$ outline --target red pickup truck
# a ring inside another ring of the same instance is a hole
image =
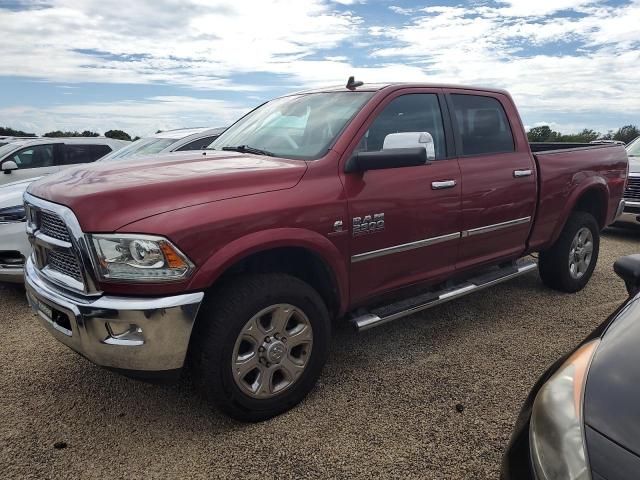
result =
[[[584,288],[597,262],[600,230],[615,220],[622,210],[628,163],[624,147],[610,146],[545,150],[545,146],[530,146],[513,100],[505,91],[440,85],[403,84],[371,85],[350,81],[346,87],[322,89],[284,96],[261,105],[234,124],[206,150],[151,157],[130,162],[85,166],[32,183],[25,197],[28,233],[34,248],[25,270],[28,300],[52,335],[96,364],[134,376],[171,377],[189,364],[207,399],[235,418],[251,421],[267,419],[294,406],[312,389],[328,356],[332,319],[343,319],[364,330],[499,283],[538,268],[544,284],[569,293]],[[527,255],[540,251],[538,264]]]

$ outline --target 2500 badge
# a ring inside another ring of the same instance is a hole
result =
[[[354,217],[352,221],[353,236],[378,232],[384,230],[385,224],[384,213],[375,213],[377,214],[367,215],[363,217]]]

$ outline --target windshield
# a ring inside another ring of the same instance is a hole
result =
[[[245,151],[260,151],[284,158],[301,159],[315,159],[325,154],[344,127],[371,97],[374,92],[325,92],[289,96],[276,99],[257,108],[228,129],[208,147],[215,150],[229,149],[239,147],[246,147]]]
[[[640,156],[640,137],[638,137],[627,146],[627,155],[630,156],[636,157]]]
[[[21,145],[23,144],[19,143],[7,143],[7,144],[0,146],[0,159],[4,157],[7,154],[17,149]]]
[[[110,154],[100,159],[99,161],[110,160],[119,160],[135,156],[150,155],[157,154],[166,148],[179,140],[180,139],[160,138],[151,137],[149,138],[142,138],[121,149],[117,150]]]

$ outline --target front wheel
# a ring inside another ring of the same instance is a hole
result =
[[[587,284],[593,273],[598,259],[600,239],[600,230],[597,221],[589,212],[573,212],[569,218],[560,236],[556,242],[550,249],[540,253],[539,260],[539,269],[542,280],[548,286],[554,289],[571,293],[579,291]]]
[[[314,386],[326,361],[330,336],[329,314],[319,294],[307,284],[294,277],[282,274],[242,275],[231,281],[206,300],[199,315],[197,327],[194,333],[192,357],[197,382],[209,401],[231,417],[243,421],[262,421],[288,410],[302,400]]]

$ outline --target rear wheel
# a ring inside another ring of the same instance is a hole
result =
[[[554,289],[566,292],[576,292],[582,289],[588,282],[591,277],[596,265],[599,253],[600,231],[597,221],[590,213],[577,211],[571,214],[560,236],[556,242],[550,249],[540,253],[539,262],[539,269],[542,280],[548,286]]]
[[[243,275],[230,282],[205,301],[194,334],[192,357],[197,382],[208,400],[231,417],[244,421],[261,421],[279,414],[293,407],[305,397],[316,383],[327,357],[330,334],[329,314],[319,294],[307,284],[294,277],[282,274],[265,274],[261,275]]]

